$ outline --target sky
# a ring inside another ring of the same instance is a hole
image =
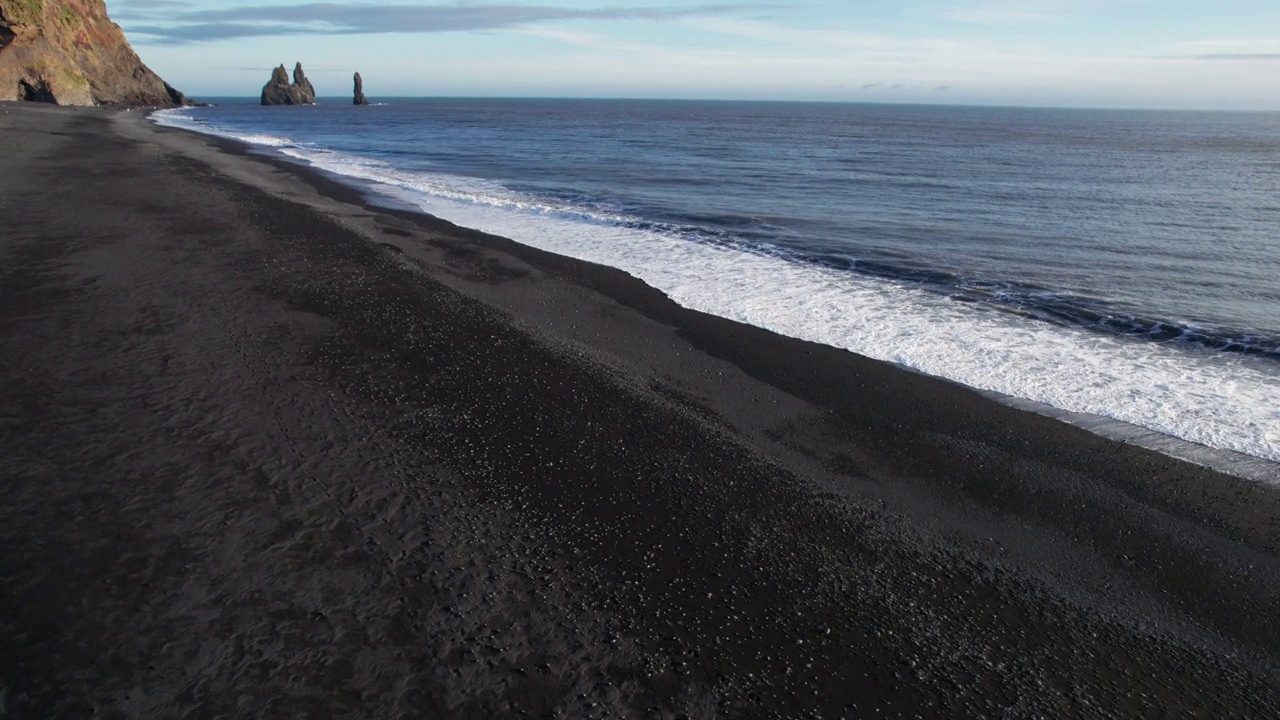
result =
[[[257,96],[275,65],[301,62],[321,97],[350,95],[352,73],[359,70],[370,98],[404,96],[668,98],[835,101],[1038,106],[1280,110],[1280,0],[818,0],[738,2],[731,0],[401,0],[392,3],[213,0],[107,0],[108,10],[146,63],[172,84],[194,97]]]

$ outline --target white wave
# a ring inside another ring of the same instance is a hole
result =
[[[840,348],[984,390],[1075,413],[1115,420],[1210,448],[1280,463],[1280,374],[1271,363],[1245,356],[1108,336],[1000,314],[902,284],[682,239],[673,235],[619,225],[616,218],[524,196],[492,182],[443,174],[406,172],[383,163],[331,151],[284,148],[281,152],[333,173],[374,183],[383,193],[445,219],[555,253],[619,268],[663,291],[681,305],[783,334]],[[1274,465],[1254,473],[1278,481]]]
[[[261,134],[251,134],[247,135],[237,135],[236,138],[251,144],[264,146],[281,148],[294,146],[294,142],[290,138]]]
[[[211,125],[190,115],[194,108],[174,108],[156,111],[147,117],[162,126],[191,130],[214,136],[237,140],[254,145],[276,148],[292,147],[296,144],[290,138],[258,133],[238,133]]]
[[[655,232],[603,224],[578,222],[544,203],[521,197],[495,183],[439,174],[414,174],[346,155],[293,150],[285,152],[322,169],[400,189],[396,196],[450,221],[563,255],[623,269],[688,307],[795,337],[834,346],[974,387],[1068,411],[1109,418],[1210,447],[1280,462],[1280,374],[1255,358],[1108,336],[995,313],[898,283],[685,240]]]
[[[441,173],[413,172],[401,170],[383,162],[326,149],[291,147],[280,151],[286,156],[301,160],[326,171],[343,176],[416,191],[428,195],[525,213],[554,216],[569,220],[611,225],[640,223],[642,219],[630,215],[586,208],[569,203],[534,197],[511,191],[501,184],[496,182]]]
[[[159,124],[166,125],[186,119],[190,119],[190,108],[168,108],[154,111],[147,117]]]
[[[1038,402],[1063,410],[1111,418],[1212,447],[1280,462],[1280,378],[1252,359],[1115,338],[999,315],[899,284],[621,228],[584,228],[553,218],[510,215],[482,205],[466,205],[444,198],[421,198],[422,209],[451,221],[564,255],[621,268],[665,292],[681,305],[795,337],[837,347],[982,389]]]

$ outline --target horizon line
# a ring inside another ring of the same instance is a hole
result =
[[[874,100],[800,99],[660,97],[560,96],[471,95],[383,95],[369,98],[371,102],[378,98],[385,100],[464,100],[649,102],[756,103],[847,105],[866,105],[1038,110],[1062,110],[1140,112],[1233,113],[1280,113],[1280,107],[1271,109],[1256,108],[1250,109],[1212,107],[1116,106],[1064,105],[1047,105],[969,102],[926,102]],[[259,100],[259,95],[218,95],[197,93],[187,95],[193,99]],[[316,95],[317,99],[344,100],[335,104],[350,104],[350,93],[335,95]]]

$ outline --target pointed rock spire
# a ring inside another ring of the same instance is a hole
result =
[[[360,73],[356,72],[354,75],[354,91],[353,104],[358,106],[363,105],[368,105],[369,103],[364,94],[362,79]]]
[[[261,105],[300,105],[316,103],[315,90],[307,78],[299,61],[295,66],[292,83],[290,83],[288,72],[283,64],[274,69],[270,80],[263,88],[261,98]]]

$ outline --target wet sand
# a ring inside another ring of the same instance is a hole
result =
[[[234,144],[149,125],[140,114],[1,105],[0,139],[0,717],[630,717],[1271,717],[1280,702],[1280,504],[1273,486],[1226,476],[994,402],[953,384],[681,308],[625,273],[540,252],[427,217],[368,205],[353,191],[297,166],[253,155]]]

